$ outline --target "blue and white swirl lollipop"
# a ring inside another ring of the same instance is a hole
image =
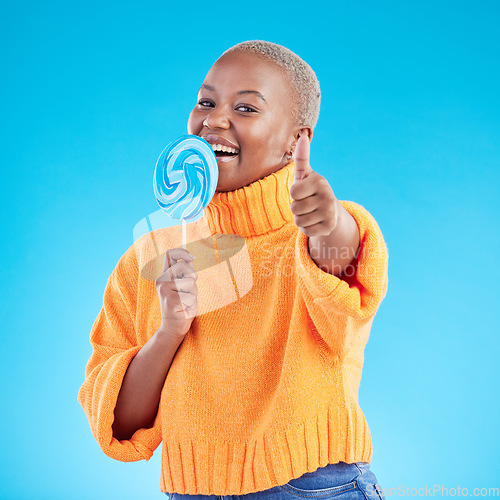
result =
[[[163,211],[172,219],[182,221],[183,229],[183,249],[186,244],[186,234],[185,221],[197,218],[212,199],[216,189],[218,178],[218,165],[216,156],[208,142],[196,135],[184,135],[174,140],[165,147],[157,160],[154,173],[153,188],[157,202]]]

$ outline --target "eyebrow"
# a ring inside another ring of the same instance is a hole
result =
[[[265,102],[267,102],[263,95],[259,92],[254,90],[242,90],[237,93],[238,95],[249,94],[255,94]],[[209,85],[203,84],[202,85],[199,89],[204,88],[210,91],[215,91],[215,88]]]

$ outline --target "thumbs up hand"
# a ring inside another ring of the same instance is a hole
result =
[[[306,236],[312,237],[329,235],[336,227],[339,215],[338,202],[327,179],[312,170],[309,162],[310,144],[308,136],[304,134],[299,137],[295,151],[295,167],[294,180],[290,190],[290,195],[294,200],[290,206],[293,214],[295,223]]]

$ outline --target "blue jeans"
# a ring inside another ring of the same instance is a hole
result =
[[[176,493],[166,493],[170,500],[237,500],[241,499],[256,500],[277,500],[284,499],[293,500],[311,498],[326,500],[330,499],[347,500],[385,500],[375,474],[371,471],[368,463],[360,462],[349,464],[341,462],[334,464],[330,464],[315,471],[306,473],[298,478],[290,480],[287,484],[274,487],[268,490],[241,495],[224,496],[210,495],[187,495]]]

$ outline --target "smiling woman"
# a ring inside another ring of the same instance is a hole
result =
[[[206,241],[215,246],[208,257],[194,238],[188,251],[179,247],[177,228],[166,228],[138,240],[120,260],[108,282],[102,311],[90,335],[94,349],[79,396],[100,446],[111,457],[125,461],[148,459],[163,441],[161,489],[175,500],[215,499],[225,495],[246,496],[253,499],[330,498],[353,499],[382,498],[374,473],[368,468],[373,454],[370,430],[357,400],[365,349],[374,316],[387,291],[387,249],[377,222],[360,204],[337,200],[327,179],[314,172],[309,162],[309,145],[319,112],[320,86],[311,68],[292,51],[270,42],[252,41],[230,48],[212,66],[199,89],[196,103],[188,118],[188,133],[204,137],[216,153],[219,171],[217,189],[201,220],[189,224],[190,234],[201,234],[206,227],[211,231]],[[140,276],[153,237],[158,252],[165,251],[164,270],[154,283]],[[224,256],[223,241],[237,236],[238,253]],[[198,308],[198,303],[221,303],[220,307]]]

